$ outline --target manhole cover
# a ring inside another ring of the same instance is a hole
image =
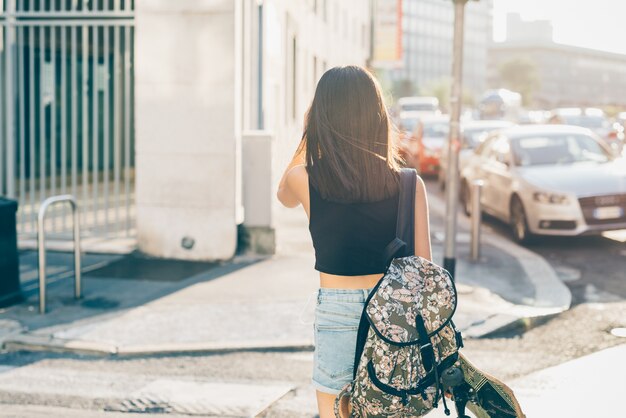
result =
[[[622,327],[618,328],[614,328],[610,331],[613,336],[619,337],[626,338],[626,328]]]

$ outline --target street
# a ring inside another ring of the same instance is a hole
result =
[[[46,416],[109,417],[130,416],[134,413],[165,413],[169,416],[249,416],[251,410],[263,417],[316,417],[316,408],[313,389],[309,384],[314,353],[306,345],[301,348],[293,347],[226,350],[200,353],[142,354],[127,356],[82,355],[66,350],[62,353],[12,350],[0,356],[0,401],[3,405],[3,417],[39,417],[45,405]],[[621,242],[604,237],[584,237],[573,239],[544,239],[531,248],[546,258],[574,295],[572,308],[562,313],[542,318],[526,331],[518,327],[481,338],[466,338],[464,352],[479,367],[514,385],[536,372],[624,343],[624,339],[611,335],[610,329],[626,326],[626,294],[622,274],[626,255]],[[282,237],[284,257],[310,257],[310,244],[305,243],[303,230],[293,232]],[[209,286],[218,286],[223,295],[241,293],[242,281],[228,275]],[[495,234],[509,240],[508,229],[498,221],[487,218],[484,225],[484,234]],[[143,327],[160,327],[148,321],[138,322],[127,314],[125,322],[137,327],[138,335],[148,335]],[[433,181],[426,180],[433,205],[442,196]],[[302,227],[302,220],[296,212],[285,212],[295,216],[284,222]],[[302,299],[296,309],[301,315],[309,303]],[[206,396],[205,390],[223,391],[223,396]],[[433,211],[431,218],[435,230],[441,221]],[[86,335],[80,326],[76,331],[63,331],[54,335],[78,333]],[[86,332],[96,336],[97,321]],[[216,325],[206,316],[208,328]],[[251,396],[237,396],[248,390]],[[245,277],[247,268],[238,273]],[[216,301],[221,297],[212,290]]]

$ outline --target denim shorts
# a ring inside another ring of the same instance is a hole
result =
[[[315,311],[314,334],[315,347],[314,358],[314,365],[312,381],[317,391],[335,395],[339,393],[344,386],[352,380],[356,341],[359,322],[364,305],[371,289],[341,289],[319,288],[317,303]]]

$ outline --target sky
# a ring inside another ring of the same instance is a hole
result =
[[[494,40],[503,42],[506,32],[506,14],[510,12],[520,13],[524,20],[547,19],[552,21],[554,32],[554,42],[626,54],[626,1],[620,0],[494,0]]]

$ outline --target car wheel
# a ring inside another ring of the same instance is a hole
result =
[[[521,201],[516,195],[512,200],[511,204],[510,225],[515,241],[519,243],[527,243],[531,241],[532,235],[529,230],[526,215]]]
[[[461,200],[464,214],[469,217],[471,216],[471,192],[469,187],[465,181],[462,183],[461,192]]]

